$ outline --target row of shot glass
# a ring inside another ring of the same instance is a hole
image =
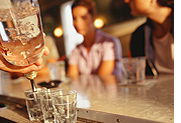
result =
[[[29,118],[30,121],[38,121],[46,123],[76,123],[77,117],[77,112],[76,108],[77,104],[77,92],[74,90],[68,90],[58,89],[53,88],[49,89],[42,87],[44,88],[37,88],[37,91],[35,92],[34,93],[31,89],[27,90],[24,92],[25,96],[26,105]]]

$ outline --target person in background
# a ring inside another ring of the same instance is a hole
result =
[[[70,76],[76,76],[80,74],[95,74],[104,75],[113,74],[117,74],[121,73],[121,68],[122,48],[119,39],[100,30],[95,28],[94,23],[95,18],[96,14],[96,8],[94,0],[75,0],[72,6],[73,23],[75,28],[77,32],[83,35],[84,39],[83,43],[80,44],[76,46],[69,58],[68,63],[69,65],[67,74]]]
[[[2,54],[0,52],[0,70],[9,72],[13,72],[14,74],[14,72],[19,73],[27,73],[33,71],[38,71],[42,69],[44,65],[43,64],[43,58],[41,58],[35,63],[31,65],[27,66],[17,66],[13,65],[5,60]],[[46,55],[46,57],[49,53],[49,48],[48,50],[47,46],[45,46],[44,55]]]
[[[47,56],[44,55],[43,57],[44,63],[44,65],[46,65],[51,62],[55,62],[60,58],[57,47],[54,40],[52,36],[48,35],[46,35],[45,38],[45,44],[48,48],[50,51],[49,55]]]
[[[147,17],[147,22],[142,25],[136,29],[136,30],[132,35],[130,46],[131,56],[133,57],[142,56],[146,56],[147,60],[146,73],[146,75],[150,75],[165,74],[174,74],[174,0],[125,0],[125,2],[129,4],[131,9],[131,14],[134,15],[143,15]]]

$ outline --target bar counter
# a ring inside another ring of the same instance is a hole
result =
[[[144,83],[137,85],[124,85],[119,81],[119,77],[111,76],[101,76],[91,75],[87,76],[83,75],[78,77],[72,78],[68,78],[59,84],[58,88],[67,89],[74,89],[78,92],[77,99],[77,109],[83,110],[113,114],[121,116],[120,123],[126,119],[133,118],[132,120],[134,123],[134,119],[141,119],[135,121],[139,122],[144,122],[148,121],[152,122],[156,122],[173,123],[174,121],[174,75],[159,75],[157,79],[146,79]],[[11,80],[8,74],[1,71],[0,93],[0,97],[4,96],[13,98],[24,99],[24,91],[31,87],[29,80],[23,78],[18,80]],[[35,80],[36,84],[49,79],[49,75],[46,67],[41,71],[39,72],[37,77]],[[0,102],[3,102],[1,98]]]

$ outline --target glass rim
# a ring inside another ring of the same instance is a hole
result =
[[[56,95],[57,97],[57,94],[60,96],[66,96],[73,95],[77,94],[77,91],[75,90],[66,90],[62,89],[62,90],[55,91],[51,93],[53,97],[54,96]],[[62,93],[56,93],[58,92],[62,92]],[[67,92],[69,93],[64,93]]]
[[[48,89],[45,87],[37,87],[39,88],[35,88],[38,90],[34,93],[42,91],[42,89],[46,89],[44,90]],[[32,93],[34,91],[30,88],[26,90],[25,89],[24,93]]]
[[[48,88],[44,90],[40,90],[40,94],[49,93],[47,94],[52,93],[58,91],[59,91],[63,90],[59,88]]]

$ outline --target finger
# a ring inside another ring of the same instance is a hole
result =
[[[43,31],[43,36],[46,37],[46,35]]]
[[[47,55],[45,56],[49,55],[49,50],[47,46],[44,47],[45,51],[44,49],[44,55]]]
[[[21,72],[24,73],[28,73],[32,71],[37,71],[41,70],[44,66],[42,63],[40,66],[37,66],[34,64],[30,66],[24,69],[23,68]]]
[[[38,59],[35,63],[35,65],[40,66],[43,62],[43,58]]]
[[[27,73],[31,71],[36,71],[42,68],[37,68],[40,67],[35,65],[31,65],[27,67],[16,67],[18,66],[9,68],[7,67],[2,70],[9,72],[11,72],[24,73],[22,74]],[[40,66],[41,66],[41,65],[40,64]]]
[[[33,65],[29,68],[30,73],[32,71],[37,71],[41,70],[44,66],[42,63],[40,66],[36,66],[35,64]]]

